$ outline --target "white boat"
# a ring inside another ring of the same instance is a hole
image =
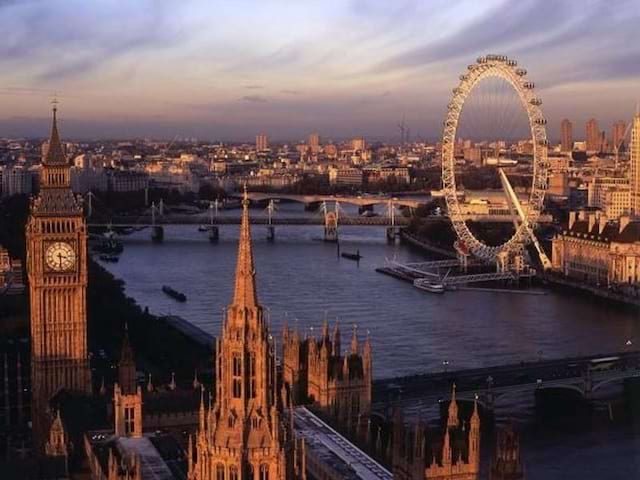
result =
[[[198,231],[200,232],[204,232],[209,231],[210,227],[209,225],[201,225],[198,227]]]
[[[418,289],[432,293],[443,294],[445,290],[444,285],[441,283],[434,282],[433,280],[425,278],[419,278],[413,281],[414,287],[418,288]]]

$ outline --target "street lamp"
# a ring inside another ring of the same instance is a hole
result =
[[[449,364],[450,362],[447,360],[443,360],[442,362],[443,368],[445,373],[447,373]]]

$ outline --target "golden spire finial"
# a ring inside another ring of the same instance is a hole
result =
[[[60,102],[58,99],[58,97],[57,92],[54,92],[51,102],[54,113],[57,111],[57,106]]]

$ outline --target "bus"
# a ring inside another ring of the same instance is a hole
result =
[[[617,356],[613,356],[611,357],[604,357],[591,360],[589,366],[590,371],[604,371],[612,369],[617,363],[621,358]]]

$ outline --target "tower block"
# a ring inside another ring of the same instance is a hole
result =
[[[86,300],[87,278],[87,230],[81,200],[75,197],[70,188],[70,165],[62,148],[57,127],[57,110],[54,105],[51,133],[42,164],[41,185],[40,194],[31,200],[31,209],[26,228],[27,260],[30,294],[30,321],[32,360],[31,364],[33,389],[32,411],[35,446],[41,450],[52,419],[47,407],[51,398],[61,389],[88,395],[92,389],[87,346],[87,323]]]

